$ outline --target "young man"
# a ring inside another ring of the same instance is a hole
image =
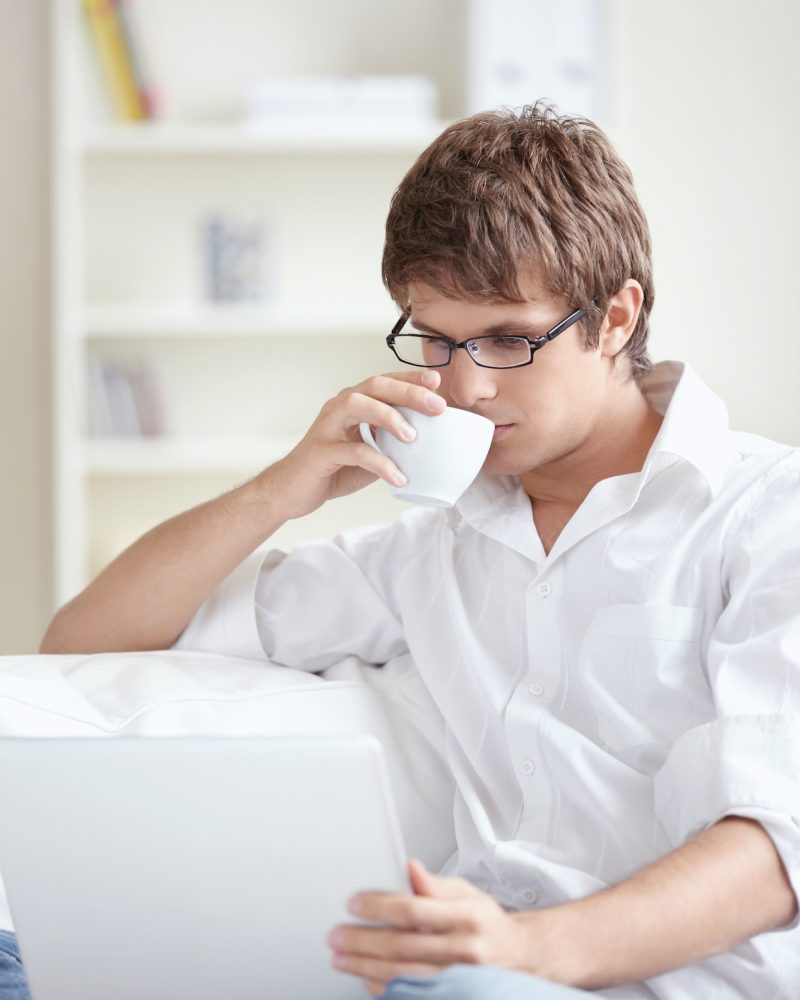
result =
[[[448,766],[454,775],[457,852],[438,876],[412,863],[413,896],[365,894],[351,901],[354,911],[384,924],[383,928],[337,927],[330,936],[334,964],[388,997],[569,997],[591,989],[613,998],[787,998],[800,995],[800,948],[796,896],[800,875],[800,545],[795,514],[800,493],[800,452],[729,430],[724,406],[687,366],[670,362],[652,367],[646,351],[653,297],[649,234],[628,170],[596,126],[537,107],[476,116],[451,126],[418,160],[395,193],[388,222],[382,275],[403,316],[388,342],[401,361],[424,363],[434,345],[440,368],[409,367],[344,390],[328,402],[295,451],[237,490],[170,520],[144,536],[55,617],[41,648],[48,652],[207,647],[224,615],[233,647],[296,668],[319,671],[349,653],[377,665],[409,652],[444,725]],[[448,404],[485,415],[497,428],[481,477],[451,511],[408,510],[393,525],[243,561],[283,523],[374,480],[401,481],[392,463],[359,440],[362,420],[406,437],[400,404],[436,415]]]

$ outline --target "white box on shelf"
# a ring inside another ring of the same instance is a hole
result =
[[[560,112],[578,114],[591,118],[598,114],[597,60],[599,19],[596,0],[469,0],[466,63],[466,111],[472,113],[502,106],[516,108],[543,99],[555,104]]]
[[[307,128],[310,122],[326,128],[363,125],[428,125],[436,121],[438,112],[438,95],[435,83],[431,78],[419,75],[385,75],[333,76],[302,76],[276,77],[254,82],[245,89],[244,98],[245,115],[249,124],[253,125]]]

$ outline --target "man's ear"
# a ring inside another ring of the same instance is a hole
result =
[[[625,346],[632,335],[643,303],[644,294],[640,284],[634,279],[628,279],[619,291],[610,299],[599,335],[599,347],[603,357],[616,358]]]

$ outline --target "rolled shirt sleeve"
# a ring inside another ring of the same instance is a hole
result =
[[[276,550],[259,549],[246,559],[211,592],[173,645],[173,649],[197,652],[207,652],[254,659],[263,659],[265,654],[258,630],[255,600],[256,588],[262,572],[266,573],[285,558],[284,554]]]
[[[252,658],[266,658],[278,664],[317,673],[353,654],[368,663],[381,664],[408,650],[395,596],[395,584],[404,564],[404,554],[424,546],[438,512],[411,509],[391,525],[355,530],[338,535],[335,539],[298,545],[290,554],[264,548],[256,551],[211,593],[172,648],[221,653]]]
[[[352,654],[368,663],[381,664],[407,650],[401,621],[391,597],[391,588],[386,581],[397,547],[393,529],[372,529],[338,536],[332,542],[319,542],[302,545],[260,575],[255,594],[255,611],[261,643],[270,659],[282,665],[318,673]]]
[[[732,524],[723,562],[727,601],[710,637],[706,666],[718,717],[713,721],[686,731],[675,743],[655,780],[655,803],[658,817],[674,847],[728,815],[739,815],[758,820],[773,840],[800,901],[800,533],[797,526],[800,509],[800,470],[795,456],[776,468]]]

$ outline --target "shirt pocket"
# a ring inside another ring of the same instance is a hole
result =
[[[638,747],[668,747],[686,730],[709,719],[714,703],[701,663],[700,646],[704,609],[685,606],[618,604],[599,609],[595,614],[585,635],[580,654],[580,672],[586,694],[596,717],[598,738],[610,751],[618,753]]]

